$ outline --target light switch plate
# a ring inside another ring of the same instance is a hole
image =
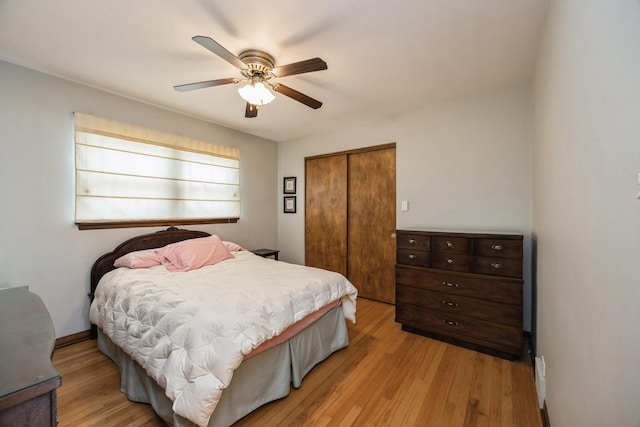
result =
[[[401,211],[407,211],[409,210],[408,205],[408,201],[404,200],[402,201],[401,202]]]

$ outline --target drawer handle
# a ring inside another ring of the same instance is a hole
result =
[[[492,244],[491,249],[498,251],[500,251],[504,249],[505,248],[501,245],[493,245]]]
[[[452,301],[447,301],[443,300],[442,303],[444,305],[446,305],[450,307],[458,307],[458,304],[456,303],[450,302]]]
[[[411,260],[413,260],[418,259],[416,258],[418,257],[413,254],[409,254],[408,257]]]
[[[443,320],[443,324],[444,323],[450,326],[459,326],[459,323],[454,321],[447,320]]]
[[[454,245],[451,241],[447,241],[446,243],[447,247],[452,248],[454,247]]]
[[[453,265],[455,261],[453,259],[449,258],[446,259],[448,264]]]
[[[490,264],[492,268],[496,269],[500,269],[502,268],[502,264],[498,263],[492,263]]]
[[[456,283],[442,282],[442,284],[448,287],[453,288],[453,287],[457,288],[458,286],[458,284]]]
[[[408,243],[412,245],[416,244],[417,241],[414,239],[409,239]]]

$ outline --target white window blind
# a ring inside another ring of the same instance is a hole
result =
[[[220,146],[189,138],[165,133],[80,113],[74,113],[75,129],[76,177],[76,223],[143,222],[178,220],[238,219],[240,214],[239,153],[237,148]]]

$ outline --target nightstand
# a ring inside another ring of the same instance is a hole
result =
[[[253,253],[262,257],[268,257],[273,256],[275,260],[279,260],[278,259],[279,250],[263,248],[262,249],[252,250]]]

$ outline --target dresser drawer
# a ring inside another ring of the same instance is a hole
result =
[[[488,346],[508,352],[519,354],[521,350],[520,346],[522,341],[522,327],[504,325],[466,317],[451,313],[444,313],[437,311],[428,311],[414,305],[403,305],[399,307],[396,305],[396,320],[405,325],[445,336],[468,341],[480,345]]]
[[[434,236],[432,239],[432,246],[431,251],[438,252],[448,254],[471,254],[471,239],[460,237],[446,236]]]
[[[522,280],[518,279],[491,277],[468,273],[462,273],[439,271],[417,267],[396,265],[396,284],[455,295],[477,298],[485,300],[521,306],[523,297]]]
[[[471,256],[467,255],[449,253],[431,252],[431,266],[434,268],[462,272],[471,272]]]
[[[483,238],[481,239],[476,239],[475,244],[474,253],[480,256],[522,259],[523,253],[522,239],[487,239]]]
[[[522,278],[522,260],[518,259],[491,257],[485,257],[477,256],[473,268],[474,273],[518,278]]]
[[[427,309],[439,311],[443,315],[454,314],[476,319],[484,320],[496,323],[510,325],[519,325],[522,321],[522,307],[518,305],[505,304],[473,298],[399,285],[396,288],[396,303],[413,305]]]
[[[429,252],[407,249],[398,249],[397,252],[396,262],[399,264],[415,265],[419,266],[428,267],[430,266],[430,261]]]
[[[396,237],[398,249],[405,249],[425,251],[430,251],[431,236],[426,235],[407,233],[398,232]]]

